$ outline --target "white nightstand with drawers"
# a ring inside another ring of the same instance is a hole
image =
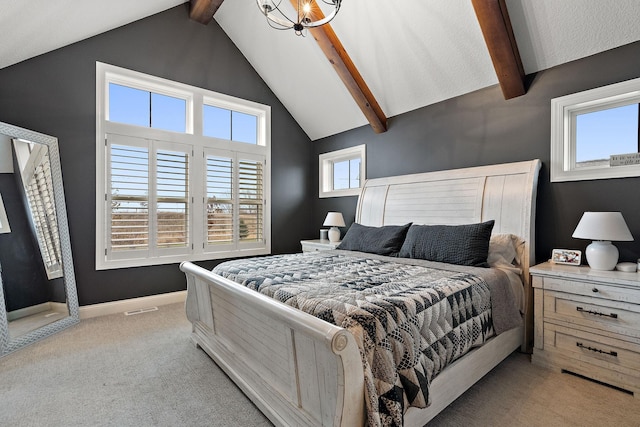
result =
[[[317,239],[313,240],[301,240],[302,251],[305,252],[322,251],[335,249],[340,243],[340,241],[336,242],[331,242],[328,240],[324,240]]]
[[[558,370],[571,372],[633,392],[636,398],[640,397],[640,273],[592,270],[588,267],[553,264],[548,262],[530,268],[534,290],[534,345],[532,363]]]

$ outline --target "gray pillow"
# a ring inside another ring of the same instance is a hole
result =
[[[495,220],[490,220],[482,223],[459,225],[412,225],[408,231],[404,242],[399,252],[399,257],[421,259],[467,266],[488,267],[487,260],[490,239]]]
[[[393,225],[378,227],[365,226],[357,223],[353,223],[336,249],[358,251],[390,256],[396,256],[402,245],[411,223],[400,226]]]

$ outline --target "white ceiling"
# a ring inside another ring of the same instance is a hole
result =
[[[386,115],[390,117],[498,83],[479,27],[470,0],[343,0],[340,12],[331,24]],[[278,31],[271,29],[257,9],[255,0],[226,0],[215,15],[215,19],[281,101],[312,140],[333,135],[368,123],[311,36],[304,38],[295,36],[292,31]],[[640,0],[506,0],[518,47],[527,74],[640,40]],[[32,0],[28,1],[0,0],[0,28],[4,29],[0,42],[0,68],[4,67],[126,24],[182,3],[184,0],[57,0]]]

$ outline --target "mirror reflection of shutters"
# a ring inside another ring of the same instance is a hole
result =
[[[45,265],[48,274],[57,277],[56,272],[61,272],[61,257],[59,237],[53,192],[53,185],[48,155],[45,155],[34,170],[27,189],[30,208],[32,215],[37,237]]]

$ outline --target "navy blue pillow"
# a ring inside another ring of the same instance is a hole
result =
[[[404,242],[399,252],[399,257],[429,260],[459,265],[470,266],[488,267],[487,259],[490,239],[495,220],[490,220],[482,223],[459,225],[412,225],[408,231]]]
[[[395,225],[377,227],[365,226],[357,223],[353,223],[336,249],[357,251],[390,256],[396,256],[404,241],[407,231],[411,225],[411,223],[399,226]]]

